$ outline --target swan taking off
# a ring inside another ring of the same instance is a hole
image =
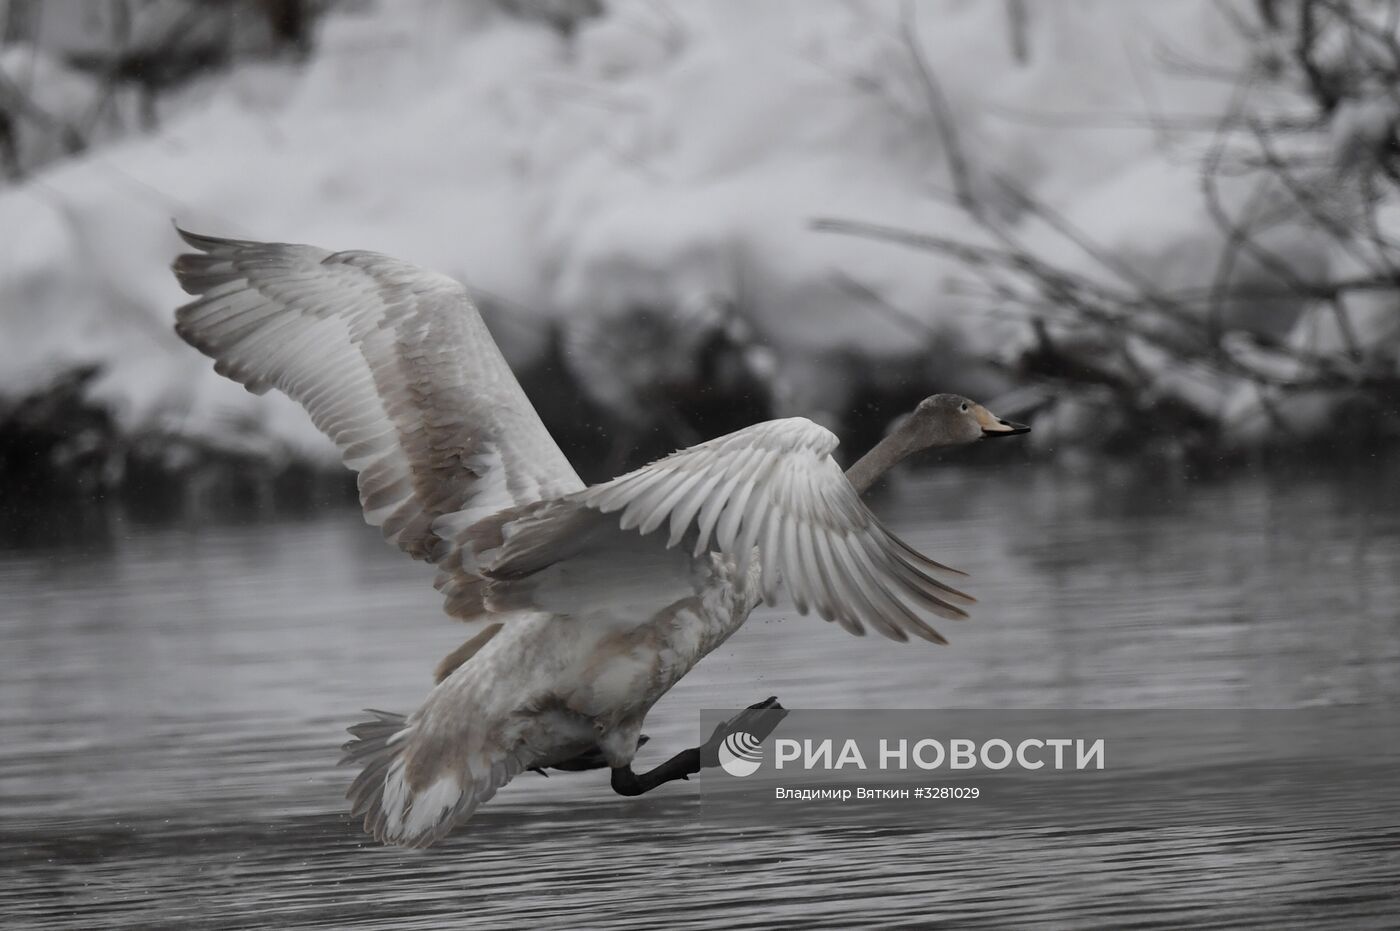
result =
[[[362,767],[348,793],[353,812],[381,842],[424,847],[440,839],[522,770],[610,768],[613,789],[631,796],[712,765],[726,724],[706,743],[641,774],[631,769],[646,713],[684,674],[741,626],[760,599],[772,604],[784,588],[802,615],[810,610],[860,636],[871,628],[890,638],[945,642],[927,618],[961,618],[973,600],[949,583],[959,573],[915,551],[884,528],[858,497],[886,470],[913,451],[1027,432],[963,397],[930,396],[845,475],[831,455],[839,441],[830,431],[801,417],[766,422],[696,445],[603,484],[586,488],[546,430],[460,283],[383,255],[181,234],[199,252],[179,256],[173,270],[194,301],[177,310],[176,332],[215,361],[216,370],[259,394],[275,388],[301,403],[356,473],[365,519],[410,556],[436,564],[447,613],[474,626],[473,635],[438,666],[436,687],[409,717],[385,713],[352,728],[345,759]],[[777,723],[754,718],[781,707],[769,698],[727,725],[764,736]]]

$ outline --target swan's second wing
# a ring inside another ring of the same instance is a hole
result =
[[[780,578],[803,615],[810,609],[859,635],[869,625],[892,639],[905,640],[909,634],[940,643],[944,640],[923,618],[928,614],[954,619],[967,616],[959,606],[975,601],[936,576],[960,573],[923,556],[886,530],[864,505],[831,455],[838,442],[831,432],[801,417],[762,423],[676,453],[636,471],[571,496],[570,500],[591,511],[619,515],[621,528],[647,534],[666,528],[668,548],[693,538],[696,555],[713,548],[743,560],[757,547],[765,602],[775,602]],[[543,562],[531,534],[508,538],[490,572],[498,578],[540,569]]]
[[[259,394],[275,387],[299,402],[340,451],[347,466],[356,472],[366,521],[381,527],[386,538],[415,558],[433,560],[444,554],[434,521],[447,515],[449,528],[464,526],[500,509],[577,491],[583,486],[526,397],[462,285],[448,278],[374,252],[331,252],[309,246],[229,240],[180,232],[199,252],[179,256],[173,268],[184,289],[199,299],[178,308],[176,330],[183,339],[216,361],[216,370]],[[472,573],[459,567],[439,578],[452,614],[472,616]]]

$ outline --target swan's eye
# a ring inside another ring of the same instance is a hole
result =
[[[960,405],[960,411],[964,413],[968,412],[969,408],[968,404],[965,402]]]

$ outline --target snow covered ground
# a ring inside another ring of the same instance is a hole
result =
[[[569,368],[597,403],[626,416],[656,369],[683,370],[689,354],[686,326],[728,327],[761,351],[744,357],[772,383],[773,409],[843,421],[857,392],[892,373],[934,389],[996,394],[1017,384],[1008,364],[1032,339],[1023,314],[975,288],[978,278],[948,256],[812,229],[814,217],[847,218],[987,243],[987,235],[950,201],[950,157],[906,28],[941,84],[964,151],[969,186],[1047,258],[1091,277],[1114,277],[1018,204],[1001,202],[992,177],[1006,174],[1157,288],[1211,288],[1222,238],[1199,197],[1198,164],[1207,135],[1178,124],[1208,124],[1231,106],[1234,84],[1218,75],[1245,72],[1257,50],[1232,22],[1254,4],[1072,0],[1030,4],[959,0],[919,3],[912,23],[901,5],[881,2],[660,3],[614,0],[570,36],[483,4],[420,1],[345,5],[321,21],[314,53],[305,63],[245,63],[163,100],[157,129],[131,132],[73,158],[60,158],[0,193],[0,408],[81,363],[102,366],[89,394],[129,432],[194,437],[322,463],[334,457],[297,408],[279,396],[253,397],[219,376],[171,331],[173,308],[184,300],[167,268],[179,247],[170,221],[215,234],[379,250],[449,273],[481,292],[491,328],[515,366],[544,363],[557,325]],[[1229,325],[1287,340],[1314,309],[1299,300],[1233,308]],[[618,333],[640,311],[677,335],[658,344],[677,357],[664,365],[634,366]],[[1278,246],[1305,278],[1323,274],[1335,257],[1304,228],[1283,227]],[[1213,384],[1203,403],[1269,437],[1242,384]],[[1375,337],[1396,340],[1390,295],[1377,298]],[[22,62],[26,50],[10,48],[0,62]]]

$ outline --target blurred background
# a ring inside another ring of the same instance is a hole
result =
[[[766,609],[660,703],[648,722],[657,760],[695,742],[700,709],[778,697],[803,707],[1274,707],[1395,702],[1400,678],[1400,0],[807,0],[796,2],[589,0],[0,0],[0,877],[0,913],[23,923],[197,926],[574,921],[735,927],[759,919],[736,875],[763,886],[767,923],[944,921],[1120,927],[1128,913],[1231,924],[1381,925],[1395,910],[1396,834],[1367,814],[1260,835],[1232,829],[1229,811],[1211,812],[1212,831],[1154,823],[1150,804],[1108,840],[1051,824],[1020,833],[758,826],[744,839],[692,835],[694,793],[617,800],[597,774],[516,780],[435,860],[365,847],[342,811],[336,748],[360,706],[412,710],[461,631],[441,616],[430,569],[406,562],[360,522],[350,474],[292,401],[243,392],[173,334],[175,221],[201,233],[385,252],[463,280],[550,429],[585,479],[600,480],[672,450],[768,417],[806,415],[839,432],[849,461],[924,395],[955,390],[1034,427],[1027,438],[915,461],[872,499],[884,520],[932,556],[972,572],[981,607],[946,651],[859,640],[784,608]]]

